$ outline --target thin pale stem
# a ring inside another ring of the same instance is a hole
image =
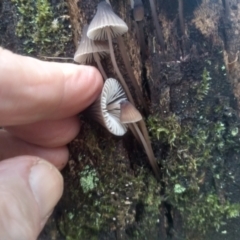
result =
[[[225,9],[225,13],[228,18],[230,15],[230,11],[229,0],[222,0],[223,2],[224,7]]]
[[[126,69],[134,87],[135,92],[136,90],[137,95],[141,102],[146,112],[147,111],[148,113],[148,109],[145,101],[142,95],[142,93],[135,77],[131,68],[131,65],[128,57],[126,53],[126,50],[124,42],[122,36],[119,35],[117,38],[118,43],[121,55]]]
[[[183,7],[183,0],[178,0],[178,5],[179,17],[181,32],[182,32],[182,36],[186,35],[185,34],[185,26],[184,22]]]
[[[149,148],[148,144],[146,142],[144,137],[143,136],[136,123],[133,123],[133,127],[134,127],[143,145],[147,155],[150,163],[152,167],[157,179],[160,180],[160,171],[158,165],[151,148]]]
[[[136,30],[136,32],[138,43],[141,44],[140,42],[140,34],[138,24],[136,21],[133,21],[134,26]],[[140,48],[141,48],[141,45],[140,44]]]
[[[129,124],[128,125],[129,129],[130,129],[134,136],[137,140],[140,144],[141,142],[141,141],[138,134],[137,133],[135,129],[136,128],[134,128],[132,123],[131,123]]]
[[[93,53],[93,55],[94,59],[97,64],[100,71],[105,81],[106,81],[107,77],[107,76],[103,68],[100,60],[99,55],[98,53]]]
[[[144,25],[143,21],[138,21],[140,22],[137,22],[139,34],[139,42],[142,55],[143,60],[145,61],[146,55],[146,47],[144,35],[144,31],[143,27]]]
[[[156,8],[154,0],[149,0],[152,14],[154,22],[155,28],[156,28],[157,36],[157,37],[159,41],[159,43],[163,51],[164,51],[164,41],[163,36],[159,23],[157,15]]]
[[[130,102],[135,106],[133,99],[128,87],[125,82],[121,74],[117,65],[113,49],[111,34],[108,28],[107,33],[108,38],[110,53],[111,59],[115,70],[124,89]],[[149,138],[146,126],[143,120],[143,118],[140,122],[139,120],[140,127],[147,142],[148,148],[149,150],[150,148],[153,153]]]
[[[139,126],[145,139],[147,144],[149,148],[150,150],[151,148],[152,154],[153,152],[150,139],[149,136],[145,122],[142,120],[138,122],[139,124]]]
[[[107,28],[108,43],[109,43],[110,56],[112,61],[113,66],[118,76],[119,80],[121,83],[123,87],[123,88],[125,91],[130,102],[135,106],[132,96],[126,83],[117,65],[116,61],[113,47],[111,34],[109,28]]]

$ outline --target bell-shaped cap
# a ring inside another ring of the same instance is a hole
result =
[[[120,84],[116,79],[110,78],[105,81],[100,97],[91,105],[87,111],[87,113],[92,116],[90,117],[97,121],[101,124],[106,128],[108,129],[108,131],[115,135],[120,136],[124,135],[126,133],[127,129],[127,125],[121,123],[120,118],[120,111],[121,111],[120,107],[120,103],[126,100],[127,100],[126,96],[121,85]]]
[[[134,3],[133,12],[133,16],[135,21],[142,21],[144,18],[144,7],[141,0],[135,0]]]
[[[74,61],[80,63],[80,64],[84,64],[92,62],[94,53],[98,53],[100,57],[102,57],[107,54],[109,53],[109,48],[107,42],[101,41],[95,41],[95,42],[87,37],[87,35],[88,25],[85,25],[83,29],[82,37],[76,52],[74,56]]]
[[[116,79],[110,78],[105,81],[102,92],[98,99],[88,108],[86,112],[91,116],[91,118],[103,125],[108,131],[117,136],[121,136],[125,134],[127,130],[127,123],[131,123],[139,121],[142,119],[140,112],[128,101],[125,93],[120,83]]]
[[[120,110],[121,108],[120,115],[120,122],[123,123],[132,123],[140,121],[142,118],[142,116],[140,112],[136,109],[134,105],[132,105],[129,101],[125,100],[120,103]]]
[[[110,78],[105,82],[101,96],[101,109],[104,120],[104,122],[108,130],[115,135],[120,136],[124,135],[125,134],[127,130],[127,126],[126,125],[121,123],[120,118],[121,111],[120,106],[121,102],[126,100],[127,99],[124,91],[122,87],[118,81],[116,79]]]
[[[114,13],[110,4],[105,1],[103,1],[98,4],[97,11],[89,26],[87,34],[88,37],[93,40],[107,40],[107,29],[108,27],[111,32],[112,37],[116,36],[121,35],[128,31],[128,27],[126,23],[118,16]]]

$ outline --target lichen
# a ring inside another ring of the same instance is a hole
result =
[[[87,193],[87,192],[91,191],[96,188],[99,180],[97,176],[96,170],[94,169],[90,169],[90,167],[89,166],[85,166],[83,170],[79,175],[80,175],[80,184],[82,188],[83,192],[83,193]]]

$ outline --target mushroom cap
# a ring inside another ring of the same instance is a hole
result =
[[[142,119],[140,112],[128,101],[125,93],[121,85],[117,80],[112,78],[108,78],[105,82],[101,94],[95,102],[90,106],[86,112],[95,120],[104,126],[108,131],[117,136],[123,136],[127,131],[127,123],[131,123],[139,121]]]
[[[144,7],[141,0],[136,0],[138,1],[134,1],[134,5],[133,12],[134,20],[137,21],[142,21],[144,18]]]
[[[90,39],[97,40],[107,40],[107,28],[109,28],[113,37],[124,34],[124,33],[128,31],[128,27],[126,23],[118,16],[114,13],[110,4],[105,1],[103,1],[98,4],[97,11],[89,26],[87,33],[87,35]]]
[[[122,102],[128,99],[127,98],[123,89],[119,82],[115,79],[111,78],[108,78],[104,84],[103,89],[101,95],[100,105],[105,127],[113,134],[119,136],[121,136],[125,134],[127,130],[127,126],[120,121],[121,108],[120,107],[121,102]],[[109,110],[108,106],[110,105],[112,106]]]
[[[132,123],[140,121],[142,118],[142,116],[140,112],[136,109],[134,105],[132,105],[129,101],[125,100],[120,103],[121,112],[120,115],[120,122],[123,123]]]
[[[109,53],[109,48],[107,42],[99,41],[95,41],[95,42],[87,37],[87,35],[88,25],[85,25],[83,29],[82,36],[81,40],[79,44],[76,52],[74,56],[74,61],[79,63],[82,64],[92,62],[94,52],[95,53],[97,53],[102,57]]]

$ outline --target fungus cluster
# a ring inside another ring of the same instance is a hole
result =
[[[142,57],[143,62],[145,60],[146,48],[144,33],[144,15],[145,13],[143,4],[141,0],[136,0],[132,2],[132,5],[134,22],[136,30],[138,42],[139,43]]]
[[[103,1],[98,4],[97,11],[89,26],[85,26],[83,30],[82,38],[74,57],[75,61],[81,64],[88,63],[94,59],[96,62],[105,80],[101,95],[99,97],[89,108],[86,112],[102,125],[110,132],[115,135],[120,136],[124,135],[129,127],[133,134],[140,142],[141,142],[146,152],[151,165],[157,178],[160,178],[159,168],[152,149],[146,126],[139,111],[136,109],[134,101],[128,86],[125,81],[118,67],[113,48],[113,38],[117,37],[120,51],[127,71],[132,83],[140,104],[147,110],[147,106],[144,100],[140,89],[130,66],[130,62],[126,53],[124,42],[121,35],[128,31],[128,26],[120,17],[115,14],[109,2],[110,1]],[[111,60],[118,79],[108,78],[99,59],[109,53],[110,54]],[[107,40],[109,43],[103,42]]]
[[[127,131],[127,124],[136,122],[141,121],[142,117],[139,111],[128,101],[125,93],[121,85],[117,80],[112,78],[108,78],[105,82],[100,96],[87,110],[88,114],[92,116],[92,117],[106,128],[113,134],[117,136],[123,136]]]

